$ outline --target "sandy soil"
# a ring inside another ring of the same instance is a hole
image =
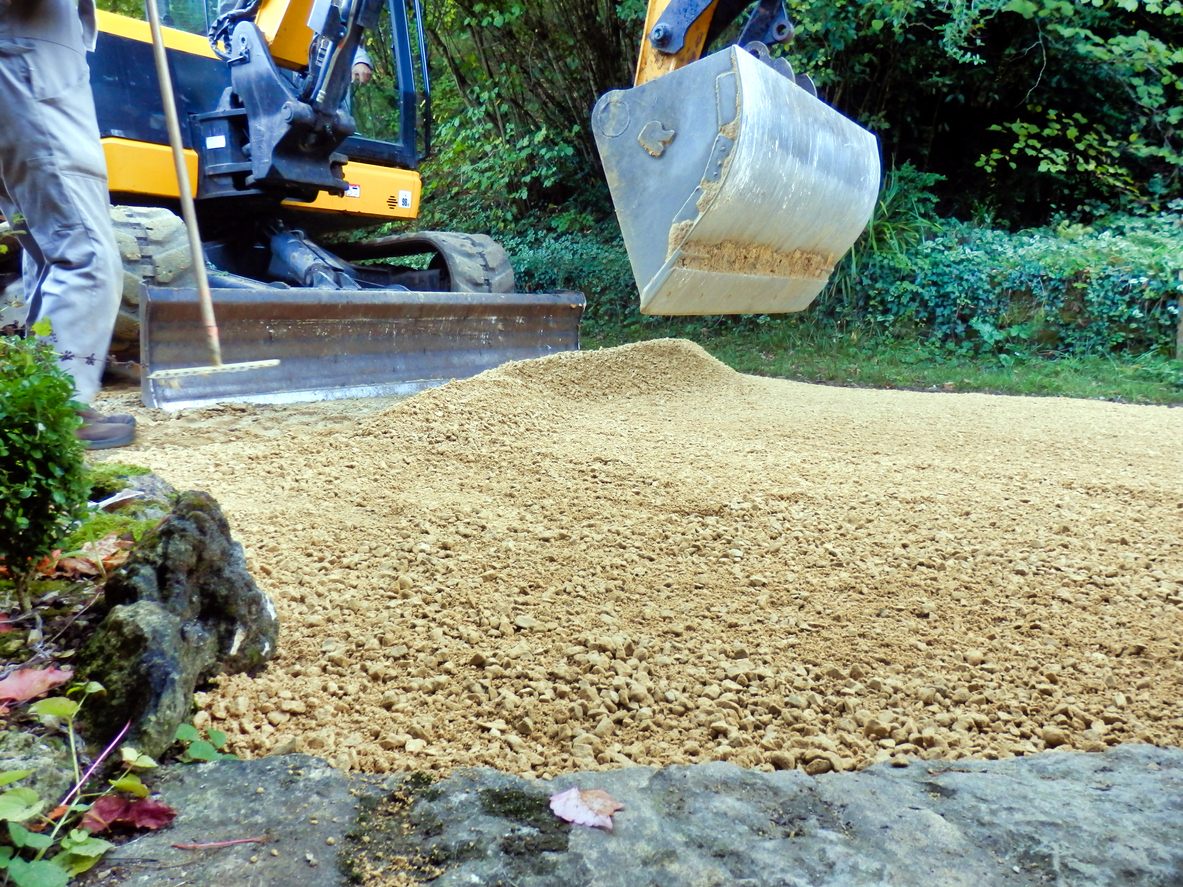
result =
[[[179,487],[207,489],[220,501],[283,620],[280,655],[263,675],[228,679],[200,700],[198,722],[228,731],[234,750],[249,757],[295,748],[324,756],[341,767],[376,772],[485,764],[534,776],[599,766],[727,759],[761,768],[852,769],[892,756],[1003,758],[1058,746],[1095,751],[1126,740],[1183,745],[1183,410],[1082,401],[843,389],[740,376],[687,342],[661,341],[512,365],[402,401],[207,409],[170,416],[140,408],[141,445],[110,456],[150,466]],[[128,394],[106,398],[104,409],[132,407]]]

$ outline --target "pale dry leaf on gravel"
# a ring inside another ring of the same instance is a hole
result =
[[[0,680],[0,701],[17,703],[32,699],[45,693],[50,689],[69,680],[73,675],[73,670],[51,667],[43,669],[26,668],[18,670]]]
[[[613,826],[612,815],[625,807],[601,789],[582,790],[577,787],[573,787],[550,797],[550,808],[559,818],[575,824],[612,830]]]

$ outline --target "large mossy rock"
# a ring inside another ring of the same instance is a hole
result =
[[[207,493],[188,492],[178,495],[172,511],[155,530],[145,536],[106,585],[105,600],[111,611],[79,654],[79,673],[106,686],[109,695],[102,705],[88,706],[87,735],[95,744],[107,741],[129,721],[132,725],[126,741],[148,755],[159,755],[172,743],[176,727],[189,717],[194,687],[220,673],[252,672],[265,664],[275,653],[279,626],[274,606],[248,573],[241,545],[231,539],[229,526],[218,505]]]

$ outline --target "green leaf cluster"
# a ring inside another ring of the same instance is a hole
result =
[[[139,797],[146,797],[150,792],[133,770],[156,766],[155,762],[131,749],[123,748],[124,772],[109,783],[110,788],[91,795],[80,795],[67,807],[46,814],[49,803],[33,789],[18,785],[0,792],[0,821],[5,823],[9,844],[0,846],[0,869],[14,887],[65,887],[73,877],[87,871],[97,863],[102,855],[114,846],[111,842],[92,836],[88,830],[73,827],[91,805],[84,797],[100,797],[112,790],[127,791]],[[64,696],[43,698],[29,706],[29,711],[41,717],[43,724],[52,723],[67,733],[73,756],[77,791],[82,788],[74,720],[83,704],[93,695],[106,693],[101,684],[88,682],[72,686],[66,693],[82,696],[76,701]],[[19,782],[32,774],[30,770],[0,772],[0,788]],[[57,852],[46,858],[56,845]]]
[[[586,230],[560,232],[552,230],[540,236],[526,235],[505,235],[501,241],[511,258],[515,271],[516,287],[524,291],[551,292],[574,290],[583,292],[588,302],[583,321],[585,329],[600,325],[617,323],[635,316],[638,296],[631,269],[618,229],[613,225],[599,225]]]
[[[938,189],[945,213],[968,219],[987,211],[1011,225],[1043,225],[1056,213],[1100,202],[1099,215],[1119,209],[1156,211],[1183,193],[1179,122],[1183,114],[1183,22],[1180,3],[1110,0],[843,0],[825,5],[789,0],[790,14],[797,22],[797,38],[787,54],[795,68],[813,76],[826,100],[879,135],[885,156],[946,177]]]
[[[1147,216],[1116,217],[1096,229],[1066,222],[1047,228],[1016,233],[949,220],[941,222],[940,230],[905,248],[871,252],[858,248],[841,263],[836,277],[813,309],[821,320],[836,323],[864,322],[881,332],[923,338],[959,355],[997,355],[1004,365],[1023,355],[1064,356],[1155,353],[1169,356],[1178,322],[1179,297],[1183,287],[1183,216],[1176,210]]]
[[[224,732],[212,728],[207,731],[208,739],[202,739],[200,731],[193,724],[182,724],[177,729],[175,736],[176,741],[182,743],[184,748],[179,757],[182,763],[202,763],[225,759],[237,759],[237,755],[222,751],[228,739]]]
[[[51,550],[54,542],[82,512],[89,487],[84,469],[83,447],[73,433],[80,423],[73,398],[73,380],[58,366],[51,346],[41,339],[0,337],[0,557],[20,583],[37,561]]]

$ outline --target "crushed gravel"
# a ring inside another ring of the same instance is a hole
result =
[[[1183,411],[1102,402],[831,388],[739,375],[686,341],[664,340],[514,364],[395,403],[364,401],[282,407],[233,406],[166,414],[140,408],[140,446],[111,456],[149,466],[178,487],[207,489],[221,502],[261,584],[274,598],[283,622],[279,656],[263,674],[230,678],[199,698],[198,724],[227,731],[233,750],[246,757],[296,750],[324,757],[342,769],[378,772],[485,765],[533,777],[611,766],[728,760],[760,769],[853,770],[890,758],[1006,758],[1060,746],[1096,752],[1123,742],[1183,745]],[[132,407],[126,395],[107,398],[104,409]]]

